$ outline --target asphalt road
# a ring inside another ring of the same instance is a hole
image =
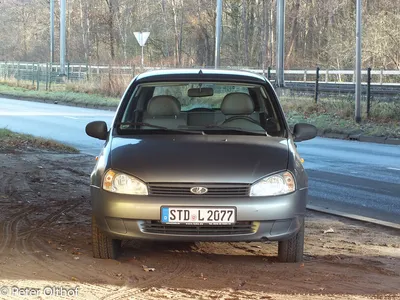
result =
[[[85,132],[85,127],[87,123],[97,120],[104,120],[110,126],[115,112],[92,109],[87,109],[76,107],[27,101],[20,101],[0,98],[0,128],[5,128],[17,132],[26,133],[56,140],[72,146],[78,149],[83,153],[94,155],[98,154],[103,143],[102,141],[87,136]]]
[[[315,139],[297,144],[299,152],[305,160],[305,166],[309,175],[309,186],[310,204],[322,207],[396,223],[400,224],[400,146],[357,142],[320,138]],[[54,139],[71,145],[88,154],[97,155],[102,145],[102,141],[87,137],[84,130],[86,123],[95,120],[103,120],[110,124],[114,115],[112,111],[107,111],[25,101],[11,100],[0,98],[0,128],[6,127],[11,130]]]

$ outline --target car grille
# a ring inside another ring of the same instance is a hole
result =
[[[190,183],[179,184],[161,183],[149,183],[149,194],[156,196],[182,196],[205,197],[241,197],[249,195],[249,185],[245,184],[212,184]],[[194,187],[205,187],[208,189],[207,193],[200,195],[193,194],[190,189]]]
[[[145,233],[166,234],[175,235],[207,235],[211,236],[216,235],[231,235],[250,234],[255,233],[256,229],[256,225],[252,222],[243,222],[245,221],[238,222],[232,225],[222,225],[218,226],[204,225],[199,226],[193,225],[186,225],[164,224],[158,221],[145,221],[142,225],[142,231]]]

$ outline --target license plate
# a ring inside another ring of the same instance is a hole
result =
[[[228,225],[236,223],[236,208],[232,207],[161,207],[161,222],[171,224],[198,225]]]

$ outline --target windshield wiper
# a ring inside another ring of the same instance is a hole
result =
[[[246,133],[254,135],[267,136],[269,136],[267,132],[266,131],[262,132],[258,131],[248,130],[237,127],[231,127],[227,126],[215,125],[211,124],[206,126],[206,129],[221,129],[225,131],[232,131],[237,132]]]
[[[116,124],[116,126],[119,126],[119,129],[125,130],[123,129],[131,130],[137,130],[146,131],[146,129],[135,129],[125,128],[121,128],[121,126],[144,126],[162,130],[165,131],[172,132],[187,133],[194,134],[198,134],[205,135],[204,131],[197,131],[181,129],[174,129],[161,126],[155,125],[149,123],[141,122],[121,122]]]

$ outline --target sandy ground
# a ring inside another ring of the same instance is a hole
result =
[[[0,224],[1,228],[0,251],[0,299],[190,299],[355,299],[400,299],[400,231],[319,214],[309,213],[306,222],[305,263],[291,264],[278,263],[276,259],[277,244],[247,243],[188,243],[184,244],[140,242],[128,242],[123,245],[123,255],[117,260],[101,260],[92,258],[91,249],[89,174],[95,162],[93,157],[77,154],[62,154],[32,151],[28,152],[0,153]],[[154,272],[145,272],[143,265],[154,268]],[[333,232],[323,233],[326,229]]]

